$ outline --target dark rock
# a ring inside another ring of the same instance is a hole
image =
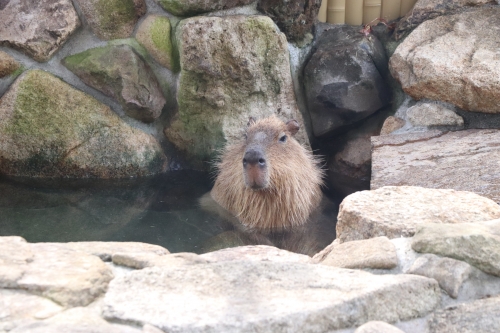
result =
[[[291,1],[285,0],[260,0],[258,4],[257,9],[264,13],[273,19],[281,30],[286,34],[288,41],[302,43],[312,40],[313,26],[317,16],[321,4],[321,0],[301,0]]]
[[[346,126],[360,121],[388,104],[390,100],[390,91],[384,79],[387,72],[387,60],[383,46],[375,36],[371,35],[367,37],[359,33],[359,27],[343,26],[336,26],[322,34],[315,47],[311,58],[304,68],[304,82],[308,107],[311,115],[314,136],[320,137],[338,133],[344,130]]]
[[[0,4],[0,45],[7,46],[17,49],[31,57],[37,61],[42,62],[49,60],[54,53],[57,52],[73,32],[79,27],[80,23],[78,16],[70,0],[38,0],[40,1],[2,0]]]
[[[104,47],[91,49],[65,58],[62,63],[78,76],[87,84],[109,96],[117,100],[123,107],[127,115],[136,119],[146,122],[151,122],[160,116],[162,109],[166,102],[154,73],[137,52],[129,45],[109,45]]]

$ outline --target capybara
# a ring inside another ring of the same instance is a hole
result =
[[[294,136],[300,128],[296,120],[291,120],[286,123],[273,116],[259,120],[250,119],[244,137],[225,149],[218,167],[218,175],[211,193],[212,198],[249,230],[270,231],[278,231],[290,229],[305,224],[312,212],[320,204],[322,197],[321,189],[323,173],[318,165],[318,161],[309,150],[305,148],[295,140]]]

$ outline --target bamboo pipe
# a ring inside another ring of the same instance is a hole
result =
[[[346,1],[345,10],[345,23],[351,25],[362,25],[363,21],[363,0],[348,0]]]
[[[391,21],[396,19],[400,17],[401,9],[401,0],[382,0],[382,2],[381,17],[387,20],[387,21]]]
[[[401,7],[400,16],[404,16],[405,15],[411,10],[412,10],[417,0],[402,0],[401,3]]]
[[[321,5],[319,9],[318,16],[318,20],[321,22],[326,22],[327,20],[327,6],[328,0],[322,0]]]
[[[363,15],[363,24],[367,24],[380,17],[381,13],[381,8],[382,0],[364,0]],[[378,23],[375,20],[374,23]]]
[[[328,0],[327,17],[327,21],[328,23],[337,24],[344,24],[345,22],[345,10],[346,0]]]

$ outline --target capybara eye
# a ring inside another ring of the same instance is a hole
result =
[[[287,137],[288,136],[284,135],[280,137],[279,140],[281,142],[286,142],[287,138]]]

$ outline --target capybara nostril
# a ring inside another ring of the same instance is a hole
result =
[[[262,167],[266,166],[266,161],[264,157],[264,155],[260,150],[251,148],[246,151],[243,160],[243,165],[245,166],[249,165],[253,166],[258,164],[261,168]]]

